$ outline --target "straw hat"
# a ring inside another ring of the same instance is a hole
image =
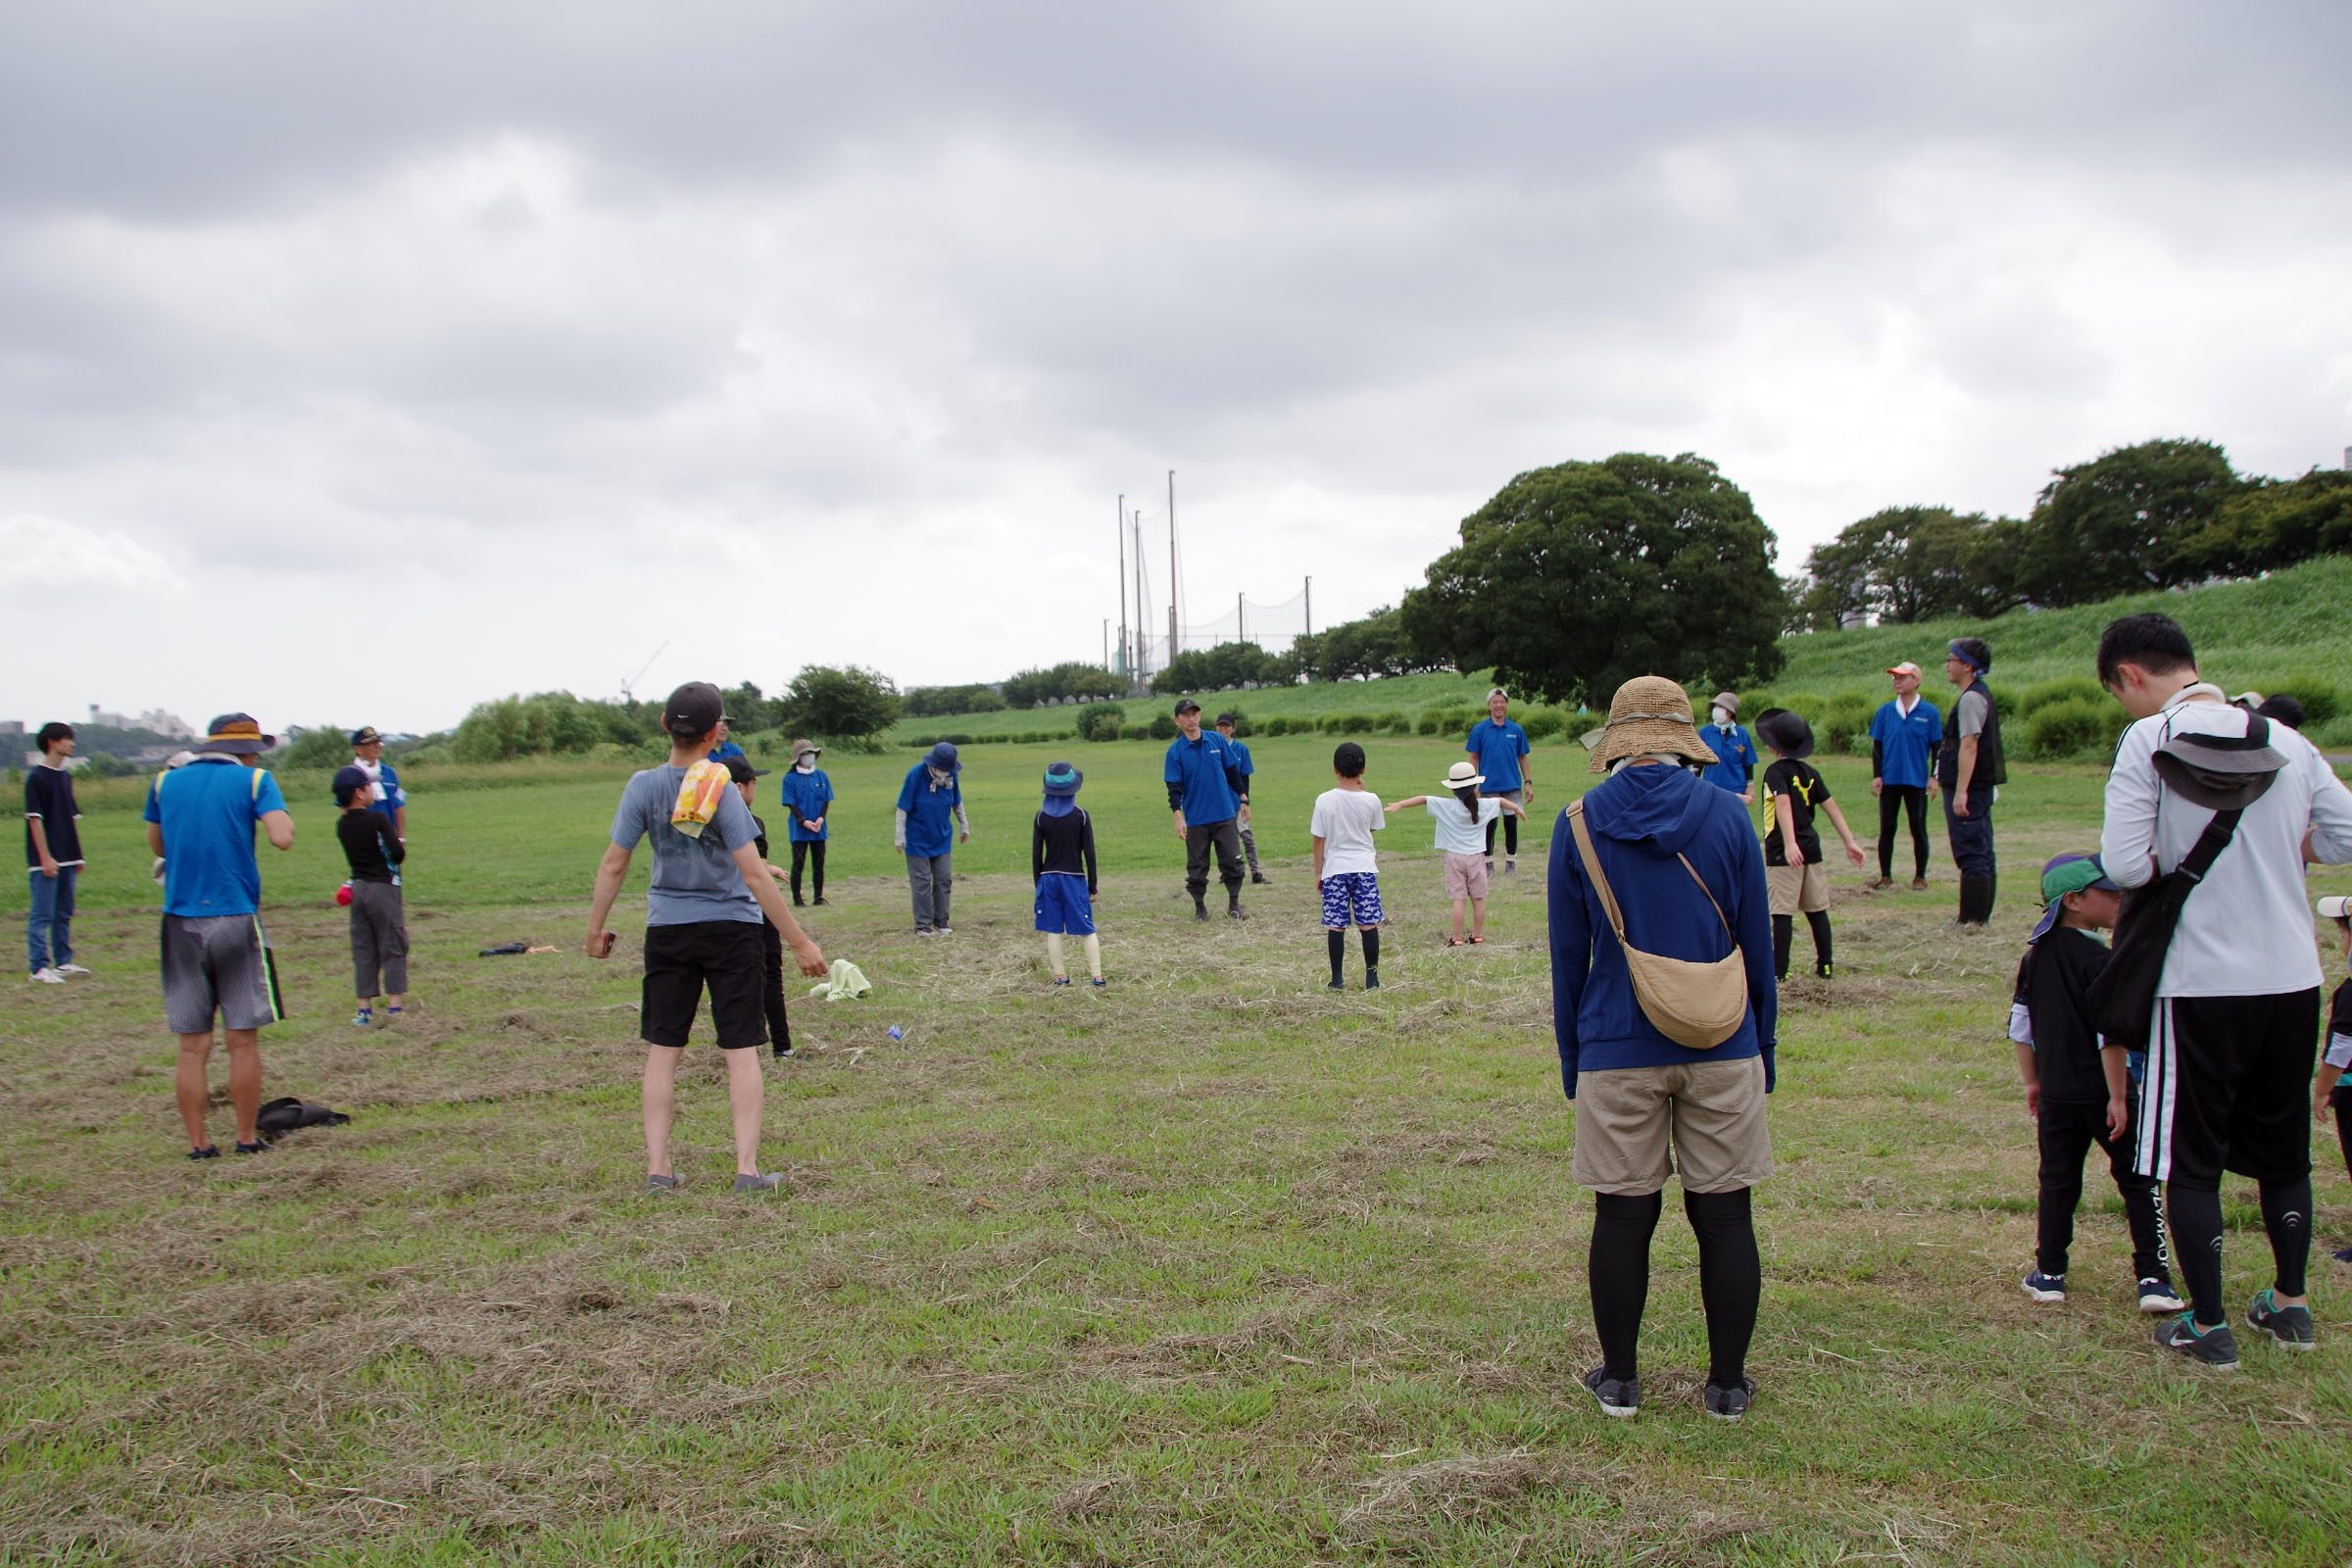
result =
[[[1644,675],[1624,682],[1613,697],[1602,736],[1592,753],[1591,772],[1606,773],[1611,763],[1624,758],[1653,754],[1675,755],[1711,765],[1719,759],[1700,739],[1692,719],[1689,696],[1678,683],[1664,677]]]
[[[1485,776],[1479,772],[1475,763],[1467,760],[1455,761],[1449,768],[1443,786],[1449,791],[1465,787],[1474,787],[1485,782]]]

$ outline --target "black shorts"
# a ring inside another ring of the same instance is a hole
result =
[[[2209,1190],[2217,1187],[2225,1169],[2265,1182],[2293,1182],[2309,1175],[2312,1115],[2309,1099],[2320,1024],[2320,993],[2317,988],[2292,994],[2159,999],[2153,1022],[2134,1149],[2134,1167],[2142,1174]]]
[[[763,1004],[764,965],[760,923],[725,920],[651,926],[646,928],[640,1036],[651,1045],[678,1049],[685,1047],[707,984],[716,1044],[722,1051],[757,1048],[768,1041]]]

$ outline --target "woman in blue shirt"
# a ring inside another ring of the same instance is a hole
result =
[[[1710,723],[1699,733],[1716,758],[1716,761],[1704,767],[1700,777],[1738,796],[1743,804],[1752,802],[1757,754],[1748,732],[1737,722],[1740,702],[1735,693],[1723,690],[1711,700]]]
[[[915,930],[918,936],[954,934],[949,923],[952,887],[952,852],[955,842],[969,841],[968,820],[960,795],[956,747],[942,740],[908,771],[897,801],[895,846],[906,857]]]
[[[826,773],[815,765],[822,748],[803,738],[792,743],[792,765],[783,775],[778,794],[789,814],[788,834],[791,847],[790,885],[794,906],[803,905],[804,862],[812,866],[814,904],[824,906],[825,859],[829,832],[828,811],[835,795]]]

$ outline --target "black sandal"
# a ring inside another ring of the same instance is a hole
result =
[[[185,1157],[190,1160],[202,1160],[220,1158],[221,1153],[217,1145],[209,1145],[202,1149],[191,1150],[187,1152]]]

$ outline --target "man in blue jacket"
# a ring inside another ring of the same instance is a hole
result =
[[[1695,770],[1719,760],[1692,725],[1688,695],[1672,680],[1644,675],[1620,687],[1591,765],[1612,776],[1589,790],[1578,808],[1616,915],[1596,883],[1566,812],[1552,836],[1548,891],[1555,1030],[1566,1095],[1578,1112],[1572,1174],[1597,1196],[1588,1267],[1593,1314],[1605,1360],[1583,1380],[1607,1416],[1633,1416],[1641,1405],[1636,1347],[1647,1293],[1649,1248],[1669,1172],[1679,1174],[1698,1247],[1711,1365],[1703,1397],[1709,1415],[1735,1421],[1745,1413],[1755,1389],[1743,1372],[1762,1283],[1748,1190],[1773,1168],[1763,1103],[1774,1086],[1777,1008],[1767,882],[1755,833],[1738,798],[1705,782]],[[1711,965],[1738,953],[1747,1009],[1728,1036],[1708,1050],[1679,1045],[1654,1026],[1633,988],[1627,944],[1642,954]]]
[[[1163,772],[1176,836],[1187,848],[1187,889],[1194,901],[1196,922],[1208,920],[1205,898],[1209,858],[1213,848],[1228,896],[1228,915],[1236,920],[1246,918],[1239,902],[1244,870],[1238,828],[1248,822],[1247,787],[1227,739],[1214,729],[1202,728],[1199,704],[1188,697],[1177,704],[1174,715],[1180,734],[1166,749]]]
[[[1935,764],[1943,719],[1936,707],[1919,696],[1923,672],[1917,663],[1906,661],[1888,668],[1894,695],[1876,711],[1869,729],[1874,761],[1871,789],[1881,805],[1878,853],[1881,875],[1873,887],[1884,890],[1892,886],[1891,869],[1898,815],[1907,811],[1914,852],[1913,891],[1926,889],[1929,841],[1926,823],[1927,801],[1937,792]]]

